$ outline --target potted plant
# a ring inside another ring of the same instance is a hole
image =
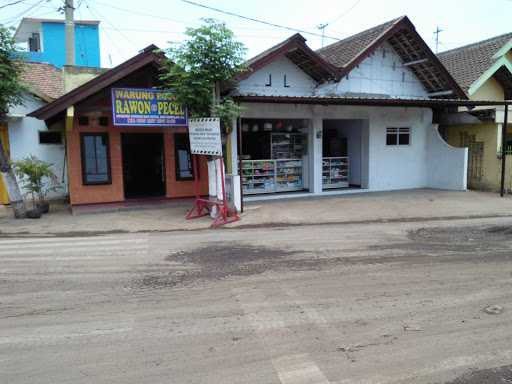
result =
[[[23,187],[31,196],[33,204],[33,209],[29,212],[27,212],[27,216],[31,218],[36,218],[40,217],[42,213],[47,213],[49,210],[49,204],[46,198],[49,192],[53,191],[59,188],[57,176],[55,174],[52,169],[52,164],[43,161],[34,156],[30,156],[20,160],[16,161],[13,163],[15,171],[21,182]]]

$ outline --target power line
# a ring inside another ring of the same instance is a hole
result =
[[[28,0],[16,0],[18,1],[14,1],[10,3],[6,4],[2,6],[0,6],[0,10],[1,9],[11,6],[19,4],[24,2]]]
[[[105,31],[105,36],[106,36],[108,40],[110,40],[115,49],[116,49],[121,57],[125,56],[124,55],[122,51],[119,47],[115,41],[115,39],[112,39],[112,38],[105,28],[103,28],[101,29]],[[94,15],[94,13],[89,4],[87,0],[84,0],[83,2],[91,14]]]
[[[230,16],[235,17],[254,22],[274,27],[310,35],[319,37],[323,37],[335,40],[340,40],[340,38],[324,35],[317,33],[304,30],[282,25],[277,24],[258,19],[253,18],[238,14],[228,11],[220,10],[222,9],[212,7],[192,1],[188,0],[180,0],[183,2],[192,5],[210,10]]]
[[[33,4],[32,4],[26,9],[15,16],[11,17],[9,17],[0,21],[4,23],[5,24],[9,24],[15,22],[32,11],[33,10],[42,6],[43,2],[48,1],[46,0],[39,0],[39,1]]]
[[[326,27],[336,22],[345,16],[353,10],[362,0],[356,0],[356,1],[352,6],[335,18],[329,22],[323,23],[318,25],[317,28],[322,31],[321,32],[322,37],[321,41],[321,45],[323,49],[324,43],[325,31]]]

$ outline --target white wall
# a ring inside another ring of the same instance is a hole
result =
[[[350,119],[367,120],[361,132],[362,149],[368,148],[368,156],[361,155],[361,186],[372,191],[379,191],[430,187],[450,189],[451,178],[464,178],[467,170],[460,161],[439,169],[436,184],[430,176],[432,165],[428,165],[430,157],[439,155],[428,155],[429,150],[439,151],[438,144],[432,145],[434,141],[430,138],[432,123],[432,110],[425,108],[385,107],[323,106],[259,103],[244,103],[242,117],[251,118],[298,118],[311,119],[313,128],[309,147],[310,163],[311,179],[310,192],[321,193],[322,184],[320,159],[322,152],[321,138],[317,137],[316,131],[322,130],[322,119]],[[386,146],[386,127],[411,127],[411,143],[406,146]],[[443,157],[459,159],[459,150],[449,148]]]
[[[283,56],[270,63],[252,74],[247,78],[239,82],[238,89],[241,94],[282,96],[285,95],[293,96],[302,95],[312,95],[317,84],[315,80],[310,77],[287,58]],[[271,86],[265,86],[268,80],[269,73],[272,78]],[[287,83],[288,87],[284,87],[284,76],[286,73]]]
[[[427,160],[428,186],[432,188],[455,190],[467,190],[467,185],[468,148],[456,148],[451,146],[444,141],[440,135],[438,130],[438,126],[433,124],[428,131],[427,142]]]
[[[53,169],[62,185],[60,189],[49,196],[51,198],[58,198],[67,195],[67,175],[65,174],[64,183],[62,178],[63,174],[64,159],[65,153],[63,144],[59,145],[39,144],[39,131],[46,131],[47,128],[44,122],[35,118],[27,117],[9,119],[8,124],[10,150],[11,160],[19,160],[28,156],[33,155],[39,159],[54,164]],[[9,115],[14,116],[23,116],[46,104],[46,103],[30,95],[25,95],[23,104],[10,109]]]
[[[389,44],[384,43],[350,72],[347,77],[345,77],[337,83],[325,84],[319,86],[316,93],[320,95],[333,95],[356,94],[361,93],[405,98],[426,97],[427,93],[422,84],[408,67],[403,66],[403,62],[400,57]]]

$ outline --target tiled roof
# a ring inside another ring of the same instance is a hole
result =
[[[338,67],[343,67],[364,50],[381,35],[394,25],[404,17],[400,17],[351,36],[342,40],[329,45],[316,51],[323,58],[330,63]]]
[[[503,35],[497,36],[492,38],[444,52],[438,54],[439,59],[464,90],[467,91],[474,82],[479,79],[482,74],[491,67],[494,62],[493,55],[499,51],[506,43],[512,39],[512,33],[508,33]]]
[[[24,69],[22,73],[22,80],[28,87],[31,90],[39,96],[45,96],[54,99],[58,98],[64,94],[64,87],[62,75],[62,71],[53,65],[48,63],[26,62],[22,64]]]

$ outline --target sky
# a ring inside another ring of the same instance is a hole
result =
[[[435,50],[435,30],[439,27],[442,31],[439,35],[439,52],[512,31],[512,0],[297,0],[194,0],[194,2],[237,14],[312,33],[302,33],[310,47],[316,50],[322,46],[321,32],[317,26],[326,23],[324,44],[327,45],[371,27],[406,14],[415,25],[417,30],[430,47]],[[247,58],[251,57],[292,35],[294,31],[277,28],[212,11],[178,0],[75,0],[75,19],[89,19],[100,20],[100,40],[102,67],[112,67],[135,55],[139,50],[151,44],[164,48],[171,42],[182,41],[185,37],[184,32],[186,28],[199,26],[202,18],[214,18],[225,23],[247,47]],[[22,17],[64,18],[57,10],[63,4],[63,0],[21,0],[18,4],[2,7],[16,0],[0,0],[0,24],[16,27]]]

